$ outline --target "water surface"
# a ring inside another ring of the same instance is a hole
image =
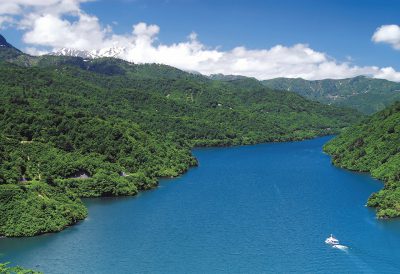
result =
[[[355,173],[336,168],[330,164],[330,157],[322,153],[322,147],[329,137],[325,137],[307,141],[226,148],[198,149],[193,151],[201,164],[179,178],[161,181],[160,187],[131,198],[115,198],[86,200],[90,216],[84,221],[59,233],[30,238],[0,240],[1,261],[11,261],[16,264],[38,269],[48,273],[291,273],[392,273],[400,271],[400,221],[376,221],[374,211],[364,206],[369,195],[383,187],[381,183],[364,174]],[[331,232],[350,248],[347,252],[331,248],[323,242]]]

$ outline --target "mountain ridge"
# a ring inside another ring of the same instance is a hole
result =
[[[0,47],[4,47],[13,48],[17,50],[17,49],[10,44],[9,44],[5,38],[5,37],[0,34]]]
[[[366,114],[371,114],[381,110],[400,99],[400,83],[390,81],[382,79],[371,78],[364,76],[358,76],[351,78],[339,79],[307,80],[300,78],[278,78],[261,81],[266,86],[275,89],[295,92],[309,99],[318,101],[322,103],[354,108]]]
[[[16,48],[12,45],[8,43],[5,37],[0,34],[0,50],[1,48],[0,56],[0,60],[15,58],[19,56],[24,54],[23,52]]]
[[[206,76],[193,71],[188,73],[213,80],[233,83],[243,86],[247,85],[259,89],[261,84],[272,89],[294,92],[308,99],[328,104],[355,109],[365,114],[371,114],[381,110],[387,106],[400,99],[400,83],[379,79],[370,78],[365,76],[357,76],[352,78],[338,79],[308,80],[300,78],[285,78],[283,77],[260,81],[254,78],[238,75],[213,74]],[[120,64],[134,64],[118,58],[126,49],[118,46],[88,51],[64,48],[55,51],[46,55],[36,57],[30,56],[18,50],[11,45],[1,36],[2,44],[9,49],[0,54],[0,59],[4,59],[17,64],[28,66],[36,65],[43,66],[64,64],[65,65],[74,65],[89,70],[96,71],[111,75],[114,74],[122,74],[126,72],[126,65]],[[107,62],[105,58],[111,58],[116,59]],[[53,59],[50,57],[61,57],[58,59]],[[171,66],[164,66],[167,68]]]

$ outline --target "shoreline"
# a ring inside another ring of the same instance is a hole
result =
[[[155,177],[156,181],[155,185],[145,189],[139,190],[133,195],[116,195],[92,197],[79,197],[80,200],[88,198],[92,199],[103,198],[115,198],[130,197],[134,197],[140,193],[149,190],[157,189],[159,185],[159,181],[163,179],[172,179],[177,178],[181,176],[187,172],[192,168],[199,166],[199,161],[194,156],[192,152],[193,150],[198,149],[226,148],[238,147],[243,146],[250,146],[266,144],[273,144],[293,142],[300,142],[310,140],[317,138],[321,138],[329,136],[336,136],[331,134],[320,134],[312,137],[294,138],[286,140],[278,141],[278,140],[262,142],[251,144],[234,144],[202,146],[194,146],[190,149],[190,153],[197,164],[190,166],[186,169],[181,171],[175,176],[165,176]],[[89,215],[87,214],[84,218],[76,220],[66,225],[59,230],[53,231],[49,231],[32,235],[11,236],[1,235],[3,238],[17,238],[34,237],[43,235],[48,234],[57,233],[61,232],[66,229],[80,223],[80,222],[85,220]],[[84,206],[87,211],[87,208],[84,204]]]
[[[359,174],[368,176],[373,179],[378,181],[380,182],[382,186],[380,190],[371,193],[368,198],[365,205],[365,206],[375,210],[375,216],[377,220],[391,220],[400,219],[400,216],[379,216],[379,209],[380,209],[378,204],[370,204],[372,199],[382,191],[384,191],[390,182],[385,180],[381,178],[376,177],[372,175],[371,171],[366,171],[349,168],[345,166],[336,164],[333,160],[333,155],[328,153],[325,149],[325,147],[326,143],[323,147],[323,152],[331,158],[331,164],[337,168],[345,170],[350,172],[357,173]]]

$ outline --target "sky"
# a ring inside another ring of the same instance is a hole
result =
[[[242,75],[264,79],[280,77],[301,77],[307,79],[343,78],[366,75],[400,82],[400,19],[398,15],[400,0],[266,0],[262,1],[238,0],[93,0],[0,0],[0,32],[11,43],[29,54],[38,55],[64,48],[97,51],[114,48],[120,58],[137,63],[161,63],[171,65],[181,69],[209,74],[217,73]]]

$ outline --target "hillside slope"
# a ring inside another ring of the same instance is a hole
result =
[[[354,126],[346,130],[337,137],[324,146],[324,150],[331,155],[333,163],[338,166],[357,171],[369,172],[375,177],[385,182],[385,187],[380,191],[372,195],[368,201],[368,205],[377,208],[377,216],[383,218],[400,216],[400,102],[397,103],[374,115],[360,125]]]

